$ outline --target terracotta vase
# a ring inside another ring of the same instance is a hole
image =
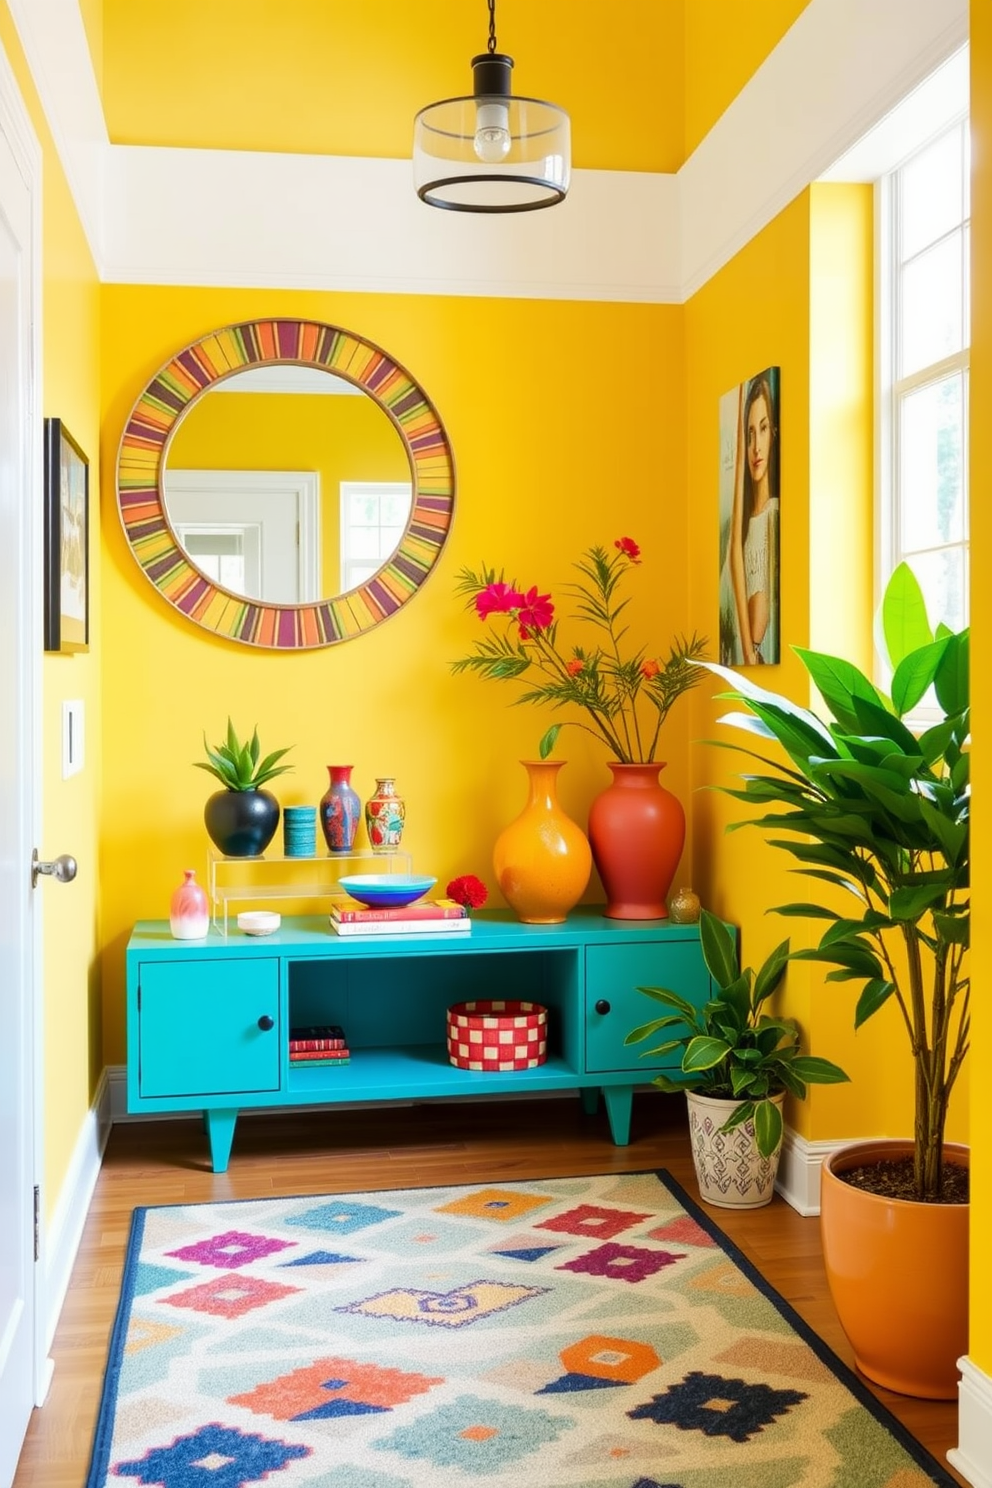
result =
[[[529,796],[522,813],[500,833],[494,846],[493,865],[499,888],[522,923],[548,924],[561,923],[584,892],[590,876],[592,859],[589,843],[581,828],[565,813],[558,802],[556,781],[563,761],[521,761],[528,776]]]
[[[195,871],[187,868],[184,872],[184,881],[172,894],[170,904],[170,928],[173,938],[184,940],[205,938],[209,930],[209,912],[207,896],[203,888],[196,882]]]
[[[823,1163],[821,1181],[821,1233],[828,1284],[841,1324],[853,1348],[858,1369],[876,1383],[900,1393],[928,1399],[958,1399],[958,1360],[968,1349],[969,1204],[927,1204],[888,1198],[858,1189],[837,1176],[853,1166],[911,1155],[912,1142],[891,1140],[856,1144],[832,1153]],[[968,1163],[968,1148],[947,1143],[944,1162]]]
[[[661,784],[658,777],[665,763],[609,763],[614,780],[592,803],[589,818],[589,840],[606,895],[605,915],[610,918],[640,920],[668,918],[666,898],[682,853],[685,837],[685,815],[680,801]]]

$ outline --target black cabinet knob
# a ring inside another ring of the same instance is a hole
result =
[[[261,1031],[270,1031],[274,1026],[274,1021],[272,1017],[268,1015],[261,1015],[258,1020],[258,1026]]]
[[[603,1016],[611,1011],[611,1005],[609,1001],[605,999],[599,999],[595,1004],[595,1011]]]

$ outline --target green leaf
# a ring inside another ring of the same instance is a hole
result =
[[[790,958],[790,943],[787,938],[773,950],[758,971],[755,982],[752,998],[752,1007],[757,1008],[776,990],[782,979]]]
[[[229,715],[227,729],[227,746],[233,758],[239,754],[241,747],[233,727],[233,722]]]
[[[697,1072],[713,1068],[730,1052],[730,1046],[725,1040],[704,1036],[698,1036],[690,1040],[682,1060],[682,1070],[687,1073]]]
[[[960,714],[969,707],[969,633],[967,629],[949,638],[943,659],[935,675],[934,684],[938,701],[946,714]]]
[[[780,1107],[769,1099],[755,1104],[754,1125],[756,1142],[760,1153],[765,1157],[771,1157],[779,1145],[783,1134],[783,1120]]]
[[[855,976],[878,977],[882,976],[882,968],[877,956],[859,941],[835,944],[825,948],[813,948],[792,953],[794,960],[819,962],[846,969]]]
[[[250,746],[250,757],[253,766],[257,764],[260,751],[260,747],[257,726],[256,724]]]
[[[811,903],[795,903],[771,908],[765,913],[774,913],[784,916],[838,921],[842,918],[838,913],[823,906]]]
[[[673,1080],[667,1075],[660,1073],[654,1076],[651,1083],[656,1087],[666,1093],[683,1093],[688,1089],[693,1088],[691,1082]]]
[[[543,760],[549,756],[554,748],[563,725],[559,724],[553,724],[542,737],[539,744],[539,757]]]
[[[684,1020],[680,1017],[671,1016],[660,1020],[654,1020],[638,1027],[627,1034],[624,1040],[625,1045],[641,1041],[666,1027],[684,1023]]]
[[[894,890],[890,897],[889,908],[892,919],[902,923],[911,922],[919,918],[932,906],[945,898],[950,883],[946,885],[931,884],[915,887],[905,887]]]
[[[828,1084],[849,1082],[849,1076],[838,1066],[832,1062],[821,1057],[800,1055],[790,1061],[789,1067],[804,1083],[811,1084],[815,1083]]]
[[[855,1030],[859,1028],[885,1003],[895,990],[895,984],[887,979],[873,978],[866,983],[859,997],[855,1013]]]
[[[753,1117],[755,1107],[753,1101],[745,1101],[734,1110],[720,1129],[721,1132],[727,1132],[745,1123]]]
[[[637,990],[647,996],[666,1005],[674,1008],[682,1014],[685,1021],[691,1024],[695,1021],[697,1014],[697,1009],[685,999],[670,990],[646,986],[639,986]]]
[[[965,916],[934,913],[934,926],[944,942],[968,946],[970,942],[970,916]]]
[[[704,961],[709,972],[720,987],[728,987],[735,981],[739,973],[735,936],[728,926],[710,911],[703,909],[700,916],[700,936]]]
[[[923,696],[933,682],[950,643],[948,638],[931,643],[911,652],[900,661],[893,676],[891,688],[892,702],[900,718],[910,711]]]
[[[642,1051],[640,1057],[644,1058],[665,1056],[677,1049],[683,1048],[684,1040],[680,1039],[667,1041],[653,1048]]]
[[[831,711],[843,728],[857,730],[858,724],[852,706],[852,701],[856,696],[876,705],[881,705],[880,695],[867,677],[856,667],[842,659],[794,646],[795,653],[799,656]]]
[[[895,670],[903,659],[913,651],[930,644],[934,638],[927,615],[926,606],[921,587],[914,573],[907,563],[901,562],[893,572],[886,587],[881,606],[882,630],[890,666]]]

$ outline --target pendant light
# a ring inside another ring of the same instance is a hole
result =
[[[498,213],[528,211],[554,205],[564,199],[570,179],[570,125],[568,115],[557,106],[540,100],[511,95],[512,58],[496,49],[495,0],[488,0],[489,30],[487,51],[473,58],[473,95],[442,100],[423,108],[415,117],[413,159],[415,184],[419,196],[426,204],[454,211]]]

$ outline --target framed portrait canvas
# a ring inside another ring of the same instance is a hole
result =
[[[89,641],[89,581],[88,560],[89,504],[88,459],[59,419],[46,419],[44,425],[45,588],[44,611],[44,646],[47,651],[74,652],[87,650]]]
[[[720,463],[719,642],[721,664],[733,666],[779,663],[781,650],[780,623],[780,436],[781,368],[767,367],[719,398]]]

